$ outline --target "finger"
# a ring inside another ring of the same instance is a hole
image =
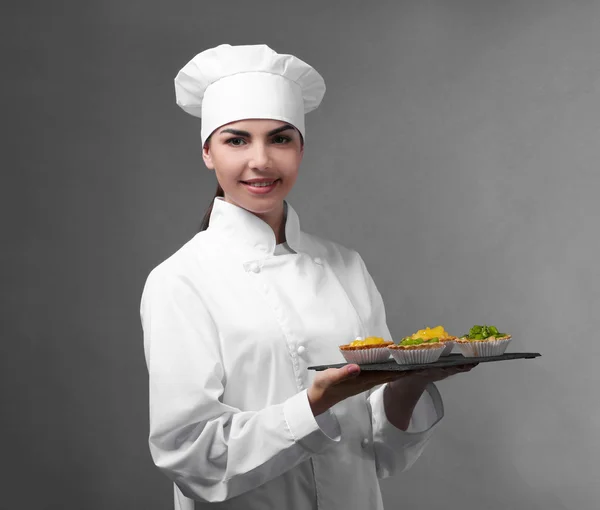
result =
[[[399,376],[404,372],[398,371],[386,370],[384,371],[375,370],[371,371],[363,371],[360,375],[361,378],[381,379],[387,377],[395,377]]]
[[[438,372],[443,369],[437,368],[435,369],[423,369],[413,370],[410,372],[412,376],[421,377],[430,377],[432,373]]]
[[[472,370],[472,367],[458,367],[452,371],[453,374],[460,373],[468,372],[468,371]]]
[[[364,371],[357,377],[357,381],[361,382],[370,383],[374,383],[374,384],[386,382],[390,380],[395,380],[400,378],[405,377],[406,373],[401,371]]]
[[[447,368],[439,367],[441,368],[423,369],[410,372],[415,377],[421,379],[425,379],[431,381],[438,381],[446,378],[450,375],[454,373],[451,368]]]
[[[365,391],[373,388],[380,385],[392,382],[405,377],[408,375],[406,372],[393,372],[388,375],[374,374],[366,374],[362,373],[360,377],[356,378],[354,381],[350,381],[346,384],[350,384],[360,388],[361,391]],[[362,378],[364,374],[366,377]]]
[[[349,364],[337,369],[332,369],[333,371],[327,374],[327,378],[330,385],[335,385],[340,383],[346,380],[353,379],[357,377],[361,374],[361,370],[358,364]],[[324,372],[326,373],[329,372],[329,369]]]
[[[461,365],[454,367],[453,368],[453,372],[456,373],[467,372],[471,370],[476,366],[478,365],[474,364],[469,364],[467,365]]]

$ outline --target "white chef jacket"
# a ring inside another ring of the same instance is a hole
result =
[[[175,509],[282,510],[383,509],[378,479],[406,470],[418,458],[444,411],[436,385],[430,384],[416,406],[407,432],[394,427],[385,417],[382,387],[346,399],[315,418],[309,406],[307,391],[316,373],[307,366],[345,362],[338,347],[360,336],[392,338],[387,326],[383,301],[359,254],[336,243],[302,232],[296,211],[285,201],[287,246],[277,245],[273,231],[266,222],[244,209],[216,197],[208,229],[195,235],[189,242],[151,272],[144,287],[140,308],[144,337],[144,351],[149,374],[150,421],[149,444],[154,463],[174,482]]]

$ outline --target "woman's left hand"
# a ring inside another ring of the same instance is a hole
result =
[[[387,383],[384,393],[384,405],[386,414],[390,422],[402,430],[407,430],[414,409],[425,389],[428,384],[440,381],[456,374],[471,371],[477,364],[472,364],[441,368],[430,368],[407,372],[405,376],[399,379]]]
[[[438,382],[458,373],[468,372],[477,366],[477,362],[473,364],[469,364],[457,366],[423,369],[409,372],[406,377],[400,379],[402,385],[412,381],[416,384],[425,386],[430,383]],[[399,381],[393,381],[392,385]]]

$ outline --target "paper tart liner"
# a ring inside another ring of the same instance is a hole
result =
[[[439,347],[417,348],[421,346],[415,346],[415,348],[404,349],[402,348],[390,348],[389,351],[394,359],[399,364],[427,364],[437,361],[446,347],[444,345],[440,345]]]
[[[441,356],[448,356],[452,352],[454,345],[454,344],[457,339],[457,337],[453,336],[449,336],[447,337],[441,338],[435,343],[443,343],[445,347],[441,354]]]
[[[455,342],[462,355],[465,357],[483,357],[498,356],[503,354],[511,340],[511,336],[505,338],[490,340],[489,339],[483,340],[477,340],[473,341],[464,339],[459,339]]]
[[[441,356],[448,356],[452,352],[454,345],[454,344],[457,339],[456,337],[446,337],[448,338],[443,338],[439,340],[440,342],[444,344],[445,347],[441,354]]]
[[[348,345],[339,346],[340,351],[348,363],[364,364],[381,363],[388,361],[390,356],[388,346],[393,344],[393,342],[387,342],[381,345],[358,346],[352,347]]]
[[[452,352],[455,342],[454,340],[443,341],[445,347],[440,356],[442,357],[444,356],[448,356]]]

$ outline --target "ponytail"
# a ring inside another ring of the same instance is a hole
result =
[[[220,184],[217,184],[217,189],[214,196],[212,201],[205,214],[200,225],[199,232],[201,232],[207,229],[209,225],[210,218],[214,204],[214,200],[218,197],[224,197],[224,192]]]

